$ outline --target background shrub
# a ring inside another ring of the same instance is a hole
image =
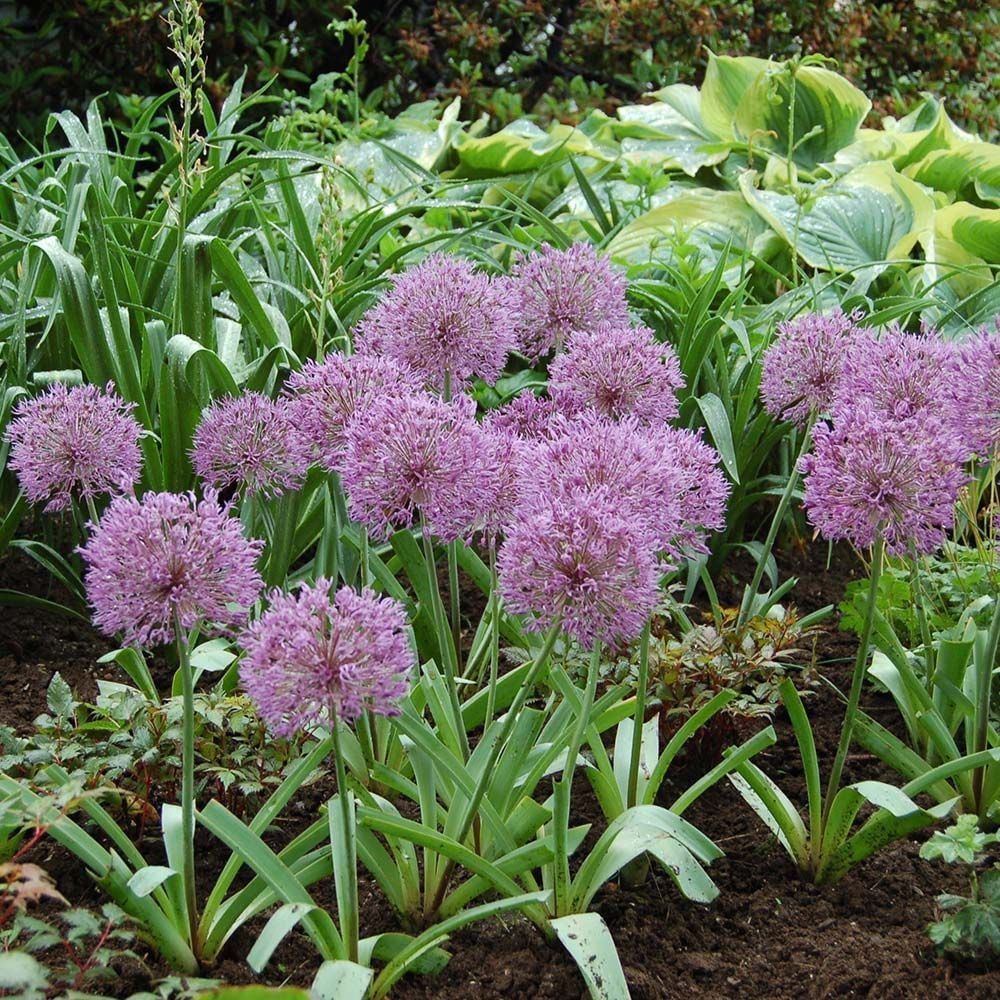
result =
[[[786,57],[801,52],[819,52],[838,60],[844,73],[874,99],[876,113],[898,114],[924,90],[942,97],[952,118],[990,140],[1000,135],[1000,10],[994,5],[932,0],[868,3],[851,0],[806,0],[793,6],[779,0],[711,5],[703,0],[590,0],[473,2],[458,0],[401,4],[395,0],[368,0],[359,6],[372,37],[362,88],[389,115],[420,99],[462,97],[469,116],[487,112],[498,126],[524,113],[573,122],[595,105],[610,111],[622,100],[633,101],[637,93],[677,81],[701,83],[709,49],[722,53]],[[170,88],[165,15],[169,0],[52,0],[48,3],[0,1],[0,130],[12,138],[18,133],[37,145],[46,112],[67,107],[80,111],[92,97],[105,92],[118,95],[122,114],[129,109],[128,95],[160,94]],[[272,80],[275,96],[304,95],[320,73],[344,69],[351,51],[326,26],[348,11],[345,2],[204,0],[208,92],[218,104],[245,66],[251,89]]]

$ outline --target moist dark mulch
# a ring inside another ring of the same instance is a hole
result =
[[[710,868],[721,895],[708,907],[684,901],[666,875],[654,869],[638,889],[609,883],[594,902],[614,936],[634,1000],[701,998],[777,1000],[867,997],[882,1000],[981,1000],[1000,996],[1000,968],[968,968],[936,957],[925,928],[936,917],[934,898],[941,891],[964,892],[967,888],[960,874],[918,859],[920,837],[888,847],[833,886],[817,887],[803,881],[770,835],[727,783],[710,790],[686,815],[727,853]],[[490,1000],[497,998],[573,1000],[588,993],[569,956],[521,917],[511,916],[471,926],[453,936],[447,946],[454,957],[437,977],[408,977],[391,992],[395,1000]],[[110,643],[80,622],[31,610],[6,608],[0,616],[0,722],[24,732],[45,706],[45,690],[57,670],[83,699],[95,696],[97,677],[121,678],[114,666],[95,664]],[[290,935],[260,978],[243,961],[260,923],[235,934],[222,961],[210,974],[232,984],[256,982],[309,984],[319,962],[306,937]],[[827,548],[817,545],[784,554],[781,571],[800,577],[792,600],[803,613],[840,599],[846,582],[860,572],[850,552],[835,550],[829,567]],[[31,859],[46,868],[72,904],[98,906],[103,900],[77,860],[51,841],[42,841]],[[797,802],[804,803],[804,788],[790,726],[780,710],[774,721],[780,741],[756,760]],[[840,730],[843,702],[832,686],[822,681],[806,700],[823,763],[830,765]],[[843,689],[848,684],[855,645],[832,619],[816,647],[820,675]],[[124,962],[110,992],[124,998],[168,972],[153,954],[144,954],[144,963]],[[394,929],[394,917],[376,885],[361,876],[362,934]],[[0,587],[38,591],[48,584],[14,556],[0,563]],[[850,756],[844,781],[891,777],[874,758],[858,750]],[[753,568],[746,560],[737,559],[724,570],[719,588],[724,600],[734,601]],[[197,854],[205,885],[225,861],[226,851],[201,834]],[[584,784],[574,799],[575,822],[602,822]],[[287,824],[284,835],[291,836],[314,816],[321,790],[312,789],[305,810]],[[887,724],[894,718],[890,702],[868,692],[865,706]],[[668,803],[691,778],[681,767],[663,792]],[[333,907],[331,886],[314,886],[316,900]],[[148,839],[142,848],[155,856],[157,841]]]

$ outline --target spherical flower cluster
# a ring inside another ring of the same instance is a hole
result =
[[[345,443],[345,429],[348,422],[367,404],[383,395],[392,395],[418,388],[420,379],[390,358],[377,355],[356,355],[330,354],[320,362],[308,360],[301,370],[290,375],[285,387],[295,425],[306,442],[311,458],[330,471],[339,471]]]
[[[449,403],[425,392],[413,392],[393,398],[385,397],[373,401],[347,425],[341,478],[348,497],[351,516],[369,527],[375,537],[387,539],[394,531],[412,526],[421,514],[428,529],[446,542],[471,533],[482,517],[478,492],[485,458],[482,432],[475,419],[475,403],[464,395]]]
[[[996,331],[982,330],[959,345],[960,369],[951,394],[959,428],[970,453],[985,457],[992,457],[1000,446],[1000,322]]]
[[[553,434],[559,432],[559,418],[565,414],[565,410],[561,408],[551,399],[537,395],[530,391],[525,391],[515,397],[498,409],[490,411],[483,422],[494,430],[512,434],[518,438],[527,441],[547,439]]]
[[[643,524],[622,511],[619,499],[609,490],[595,490],[573,496],[540,496],[536,501],[522,505],[501,549],[498,562],[501,591],[509,611],[532,615],[527,627],[544,631],[559,620],[566,633],[588,648],[598,640],[614,645],[637,637],[659,598],[659,573],[654,554],[657,540],[644,531]]]
[[[558,406],[569,411],[590,408],[613,420],[630,415],[650,424],[663,424],[677,416],[679,409],[676,393],[684,384],[677,355],[669,345],[658,343],[651,329],[606,322],[595,325],[593,329],[574,333],[568,342],[568,349],[554,360],[550,368],[549,388]]]
[[[352,720],[367,710],[383,715],[398,715],[397,703],[408,691],[407,675],[415,661],[406,633],[406,614],[400,603],[367,590],[359,594],[344,586],[330,599],[331,581],[320,577],[314,586],[304,585],[293,595],[272,592],[268,610],[246,630],[241,640],[246,653],[241,669],[242,684],[275,735],[286,737],[338,717]]]
[[[763,355],[760,391],[768,412],[777,418],[788,420],[804,428],[811,417],[828,412],[837,392],[846,353],[852,344],[861,339],[872,340],[870,334],[857,324],[861,314],[846,315],[838,309],[829,315],[811,314],[778,325],[778,336]]]
[[[141,474],[141,455],[139,445],[142,429],[132,414],[135,406],[120,399],[110,383],[104,391],[93,385],[71,387],[57,382],[37,398],[17,404],[6,436],[11,446],[9,462],[30,502],[46,502],[45,511],[56,511],[68,508],[74,495],[86,501],[105,494],[118,495],[131,493]]]
[[[850,413],[844,412],[832,427],[822,423],[814,431],[815,452],[801,461],[805,476],[805,505],[810,521],[827,539],[847,539],[858,547],[870,546],[881,534],[890,553],[898,555],[929,553],[940,545],[953,522],[955,501],[966,478],[960,468],[966,449],[952,428],[932,416],[911,415],[907,421],[887,420],[885,415],[862,399]]]
[[[680,559],[692,551],[705,551],[704,531],[723,527],[728,484],[718,466],[719,455],[695,433],[662,426],[647,427],[632,416],[614,424],[592,413],[562,421],[563,433],[537,445],[529,461],[522,461],[525,481],[521,491],[527,495],[531,486],[548,494],[566,498],[604,490],[615,497],[621,514],[632,519],[653,543],[653,549],[669,559]]]
[[[357,330],[356,346],[358,354],[386,356],[417,375],[424,385],[438,391],[459,391],[475,374],[491,385],[502,373],[510,352],[517,346],[513,312],[516,307],[508,282],[496,280],[474,269],[471,261],[436,253],[417,266],[393,278],[393,287],[363,318]]]
[[[195,433],[191,455],[195,472],[209,485],[219,490],[234,486],[244,496],[260,495],[274,497],[301,486],[309,463],[309,456],[286,401],[273,401],[259,393],[247,392],[239,396],[217,401],[203,411],[200,423]]]
[[[874,411],[890,420],[905,421],[913,417],[924,418],[931,415],[954,427],[960,419],[959,412],[965,407],[957,404],[954,388],[959,383],[960,357],[958,345],[933,336],[906,333],[892,327],[877,338],[869,337],[856,340],[845,353],[833,410],[850,413],[862,398]]]
[[[169,642],[175,637],[175,624],[187,631],[199,626],[205,635],[244,623],[248,609],[258,598],[263,582],[255,567],[263,543],[242,537],[240,522],[229,515],[230,507],[220,505],[215,492],[208,489],[200,502],[192,494],[148,493],[139,500],[129,497],[114,499],[86,544],[80,550],[87,567],[84,581],[96,625],[108,635],[121,634],[125,643],[143,646]]]
[[[519,349],[534,362],[554,348],[559,350],[572,335],[595,330],[601,323],[628,326],[628,310],[625,296],[627,282],[623,274],[617,271],[587,243],[577,243],[565,250],[557,250],[544,243],[539,252],[519,256],[511,269],[512,283],[518,298]]]

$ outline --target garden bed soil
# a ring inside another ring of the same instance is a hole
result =
[[[968,891],[961,874],[919,859],[919,837],[882,850],[834,886],[815,887],[799,878],[782,850],[726,782],[708,792],[686,815],[726,852],[709,870],[722,893],[709,907],[684,901],[668,877],[655,869],[641,888],[608,884],[594,901],[614,937],[634,1000],[697,998],[776,1000],[865,997],[883,1000],[983,1000],[1000,997],[1000,968],[972,968],[937,958],[926,934],[938,893]],[[588,996],[583,982],[567,954],[517,915],[475,924],[454,935],[447,946],[454,957],[436,977],[406,977],[391,993],[392,1000],[483,1000],[523,998],[574,1000]],[[80,622],[27,609],[5,608],[0,619],[0,722],[24,732],[45,708],[45,690],[55,670],[85,699],[95,696],[97,676],[121,678],[114,665],[95,664],[110,644]],[[782,558],[782,570],[800,576],[793,602],[804,612],[839,600],[856,564],[850,552],[836,552],[829,567],[825,547],[813,546]],[[31,858],[50,873],[63,895],[75,905],[100,906],[102,898],[74,858],[51,841],[42,841]],[[757,757],[757,762],[801,804],[804,788],[788,720],[781,710],[774,719],[780,743]],[[290,936],[261,977],[267,982],[308,985],[319,961],[308,939]],[[807,701],[822,761],[829,766],[841,727],[842,700],[831,686],[821,682]],[[832,620],[816,648],[821,675],[845,688],[855,644]],[[124,998],[168,972],[153,954],[144,954],[144,963],[123,961],[118,981],[100,988]],[[253,940],[253,927],[237,933],[212,975],[231,984],[257,981],[243,959]],[[394,929],[392,913],[376,887],[361,875],[362,934]],[[12,557],[0,564],[0,587],[37,590],[47,584]],[[890,777],[874,758],[856,749],[849,756],[845,781]],[[733,601],[753,568],[738,560],[723,575],[721,593]],[[225,853],[204,836],[197,853],[205,880],[224,863]],[[584,782],[574,797],[575,821],[601,822]],[[891,703],[869,692],[865,706],[887,724],[894,718]],[[679,770],[663,801],[687,787]],[[330,886],[315,886],[317,900],[332,906]],[[309,809],[320,801],[314,789]]]

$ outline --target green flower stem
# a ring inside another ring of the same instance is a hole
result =
[[[87,495],[86,499],[86,503],[91,522],[95,528],[99,525],[100,521],[93,497]]]
[[[745,625],[757,594],[766,568],[767,561],[771,553],[779,530],[799,481],[799,465],[811,442],[812,418],[803,432],[802,441],[770,525],[769,530],[755,568],[754,576],[744,593],[736,627]]]
[[[348,874],[347,885],[337,886],[338,912],[341,935],[347,950],[347,959],[352,962],[358,962],[359,938],[359,908],[358,901],[356,844],[354,811],[348,786],[337,717],[335,711],[331,715],[331,730],[337,787],[337,795],[346,842],[341,847],[346,853]]]
[[[195,812],[194,748],[194,680],[190,658],[189,637],[183,628],[179,618],[175,615],[175,638],[182,684],[182,780],[181,795],[183,858],[181,876],[184,889],[189,929],[189,942],[198,942],[198,921],[194,850]]]
[[[369,537],[367,527],[362,524],[359,528],[359,559],[360,581],[361,590],[369,586],[370,578]]]
[[[450,620],[452,641],[456,659],[456,673],[459,672],[458,663],[461,647],[461,610],[460,587],[458,571],[458,543],[456,539],[447,545],[447,556],[449,587]]]
[[[873,547],[868,595],[864,623],[854,668],[842,730],[832,769],[829,778],[824,803],[822,821],[823,831],[811,830],[811,838],[822,838],[834,799],[839,789],[843,768],[851,741],[856,720],[867,662],[874,622],[879,581],[881,575],[885,546],[884,539],[879,534]]]
[[[455,839],[461,844],[465,841],[478,815],[478,810],[500,755],[513,730],[524,704],[536,684],[551,654],[560,633],[562,616],[560,614],[546,634],[542,647],[532,664],[523,683],[519,687],[505,716],[499,736],[491,748],[489,756],[468,807],[461,827]],[[437,888],[429,911],[432,915],[437,913],[443,901],[456,862],[449,858],[439,876]]]
[[[431,536],[422,520],[420,525],[424,551],[424,559],[428,576],[429,591],[432,596],[432,610],[435,632],[439,645],[441,656],[441,665],[446,681],[455,729],[461,744],[464,758],[468,760],[469,752],[468,737],[461,712],[456,681],[457,669],[456,650],[453,644],[452,634],[447,624],[438,583],[436,564]]]
[[[495,541],[491,541],[489,546],[490,592],[488,612],[490,616],[490,640],[489,681],[486,711],[484,719],[483,732],[488,729],[493,720],[495,709],[495,700],[499,669],[500,623],[500,604]]]
[[[636,691],[636,699],[628,776],[626,808],[630,808],[638,804],[638,777],[640,764],[643,730],[645,719],[646,698],[648,689],[649,665],[648,660],[651,624],[648,618],[641,634],[640,645],[639,672]]]
[[[591,712],[595,697],[601,659],[601,641],[595,640],[588,668],[585,692],[567,750],[561,778],[556,783],[559,789],[553,813],[554,873],[555,898],[553,908],[557,917],[570,912],[571,881],[569,865],[568,830],[573,778],[576,770],[576,760],[589,725]]]

